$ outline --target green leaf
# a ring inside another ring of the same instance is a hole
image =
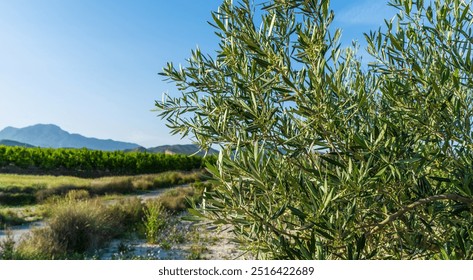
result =
[[[214,21],[222,31],[226,31],[225,25],[222,22],[215,13],[211,13],[212,17]]]
[[[287,204],[285,204],[281,206],[276,213],[275,212],[271,218],[273,220],[277,219],[278,218],[283,214],[284,214],[285,211],[287,207]]]
[[[343,168],[347,167],[346,166],[338,161],[329,157],[330,156],[320,156],[320,158],[329,163],[337,166]]]
[[[323,237],[330,240],[335,240],[335,239],[330,233],[319,228],[315,228],[315,232],[322,236]]]
[[[292,213],[293,214],[300,218],[301,220],[305,220],[307,216],[307,215],[300,210],[296,208],[291,206],[287,206],[287,208],[289,208]]]

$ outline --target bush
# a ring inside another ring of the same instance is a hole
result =
[[[160,203],[156,201],[149,201],[146,205],[144,212],[144,216],[143,220],[145,229],[145,233],[148,243],[154,244],[158,242],[160,234],[164,229],[166,225],[167,215],[164,210]]]
[[[193,51],[186,67],[176,67],[170,62],[161,73],[176,84],[183,96],[155,102],[162,118],[166,118],[173,132],[194,136],[204,149],[214,145],[222,147],[216,165],[208,165],[209,170],[219,181],[219,186],[206,194],[206,209],[199,214],[215,222],[232,224],[240,241],[261,258],[292,259],[426,259],[449,258],[472,259],[473,201],[473,62],[471,54],[473,48],[471,3],[457,0],[433,1],[392,0],[390,4],[400,11],[383,29],[365,34],[372,63],[365,67],[353,48],[342,49],[339,40],[341,32],[330,27],[334,17],[328,0],[254,2],[225,0],[217,13],[213,13],[215,32],[221,41],[216,56],[205,55],[198,50]]]
[[[23,239],[19,241],[17,246],[16,253],[18,259],[31,260],[56,259],[64,259],[68,258],[68,257],[63,247],[58,239],[54,235],[50,228],[35,228],[30,233],[23,237]]]
[[[103,180],[92,183],[88,189],[92,194],[96,195],[115,194],[128,194],[133,192],[134,188],[132,182],[130,178],[123,178],[117,177],[119,178],[113,178],[109,180]]]
[[[189,201],[198,200],[194,197],[196,193],[193,187],[182,187],[180,188],[172,189],[167,191],[160,196],[156,199],[162,206],[165,209],[170,212],[180,212],[185,210],[190,207]]]
[[[153,188],[160,189],[158,188],[163,188],[190,183],[202,180],[209,176],[199,171],[197,171],[190,173],[175,172],[171,171],[172,172],[165,172],[157,176],[154,180],[153,184]]]
[[[47,200],[52,197],[63,197],[65,196],[72,191],[86,190],[84,189],[86,188],[82,186],[66,185],[62,185],[62,186],[46,188],[41,189],[36,192],[35,197],[37,202],[43,202]]]
[[[61,206],[55,210],[53,215],[50,220],[48,226],[50,228],[53,239],[58,241],[58,245],[66,254],[75,253],[84,253],[98,248],[102,243],[113,235],[114,227],[117,223],[107,210],[103,206],[90,201],[85,202],[68,204]]]
[[[22,217],[19,217],[17,213],[11,210],[1,210],[0,213],[0,228],[2,228],[10,226],[20,225],[26,222]]]
[[[33,204],[36,202],[35,192],[39,189],[43,188],[42,186],[30,187],[4,186],[6,187],[1,187],[0,192],[0,204],[12,206],[17,206]]]
[[[123,199],[108,208],[108,212],[115,217],[116,221],[120,221],[116,226],[115,232],[119,235],[126,232],[134,230],[138,230],[143,218],[144,214],[144,206],[139,198],[132,198],[130,199]]]
[[[71,190],[66,194],[65,199],[69,201],[86,200],[90,198],[90,194],[88,190]]]
[[[12,260],[16,259],[15,245],[16,243],[12,235],[11,231],[7,231],[6,235],[7,235],[4,239],[0,240],[0,260]]]
[[[116,205],[108,207],[103,205],[97,200],[76,200],[84,198],[85,193],[81,191],[77,192],[73,191],[66,199],[56,201],[57,204],[51,205],[49,211],[51,214],[47,227],[39,229],[34,229],[27,238],[19,242],[17,251],[20,258],[27,259],[54,259],[83,258],[88,254],[92,254],[112,238],[119,236],[129,229],[131,225],[136,224],[141,220],[142,215],[141,202],[138,200],[126,200]]]
[[[17,206],[33,204],[36,202],[36,198],[34,194],[22,193],[10,193],[0,192],[0,204],[10,206]]]

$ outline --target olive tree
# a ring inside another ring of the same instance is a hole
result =
[[[207,167],[220,184],[205,194],[205,208],[196,208],[191,212],[219,224],[232,225],[237,239],[257,258],[292,259],[473,259],[473,143],[472,139],[473,103],[472,10],[470,4],[460,0],[392,0],[389,4],[399,10],[397,16],[385,22],[382,28],[365,34],[370,65],[362,63],[354,47],[342,48],[339,39],[342,32],[329,26],[335,17],[328,0],[278,0],[259,2],[226,0],[213,15],[213,25],[220,40],[219,49],[211,56],[196,49],[183,67],[168,63],[162,74],[175,84],[182,95],[176,98],[166,96],[155,105],[174,133],[191,136],[205,149],[213,145],[221,147],[216,165]]]

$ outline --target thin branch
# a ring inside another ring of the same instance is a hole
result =
[[[452,200],[460,202],[467,204],[473,204],[473,199],[465,197],[455,194],[443,194],[439,195],[436,195],[421,199],[404,207],[381,222],[377,224],[371,231],[366,234],[370,235],[378,231],[388,224],[399,218],[399,217],[403,215],[407,212],[412,210],[419,206],[430,203],[435,201],[444,200]]]

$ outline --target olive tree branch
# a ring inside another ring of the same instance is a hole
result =
[[[372,230],[367,233],[368,236],[378,231],[388,224],[391,223],[406,213],[414,209],[419,206],[430,203],[435,201],[444,200],[451,200],[461,202],[467,204],[473,204],[473,199],[465,197],[455,194],[443,194],[439,195],[436,195],[421,199],[406,206],[401,209],[395,213],[391,215],[384,220],[377,224],[375,226]]]

